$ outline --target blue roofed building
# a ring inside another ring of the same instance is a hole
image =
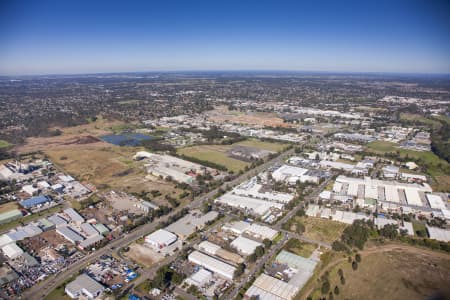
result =
[[[35,196],[25,200],[20,201],[19,204],[26,209],[32,208],[38,205],[51,201],[52,200],[48,197],[43,195],[39,196]]]

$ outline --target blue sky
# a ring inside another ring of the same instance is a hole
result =
[[[0,74],[38,74],[173,70],[283,70],[428,73],[450,73],[450,1],[443,0],[341,1],[252,1],[248,0],[234,1],[58,1],[17,1],[2,0],[0,4]]]

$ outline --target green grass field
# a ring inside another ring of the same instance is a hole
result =
[[[182,148],[176,150],[178,154],[214,163],[225,167],[228,171],[238,172],[245,169],[245,167],[250,165],[250,163],[229,157],[227,152],[236,145],[246,146],[276,152],[280,152],[287,148],[289,144],[281,143],[260,141],[256,139],[250,139],[230,145],[201,145]]]
[[[298,224],[303,224],[305,228],[303,235],[304,236],[313,240],[329,243],[331,243],[336,240],[339,239],[343,231],[347,226],[346,224],[326,219],[313,217],[300,217],[296,216],[290,220],[285,228],[286,230],[290,230],[296,232]]]
[[[284,245],[283,249],[290,252],[303,257],[308,258],[309,258],[314,251],[317,247],[317,245],[301,241],[297,239],[289,239],[287,243]]]
[[[414,232],[417,236],[417,231],[422,232],[422,236],[427,236],[427,234],[426,225],[420,221],[414,220],[412,222]]]
[[[64,287],[59,287],[55,289],[49,294],[45,297],[45,300],[68,300],[72,299],[66,294],[65,295]]]
[[[246,166],[250,165],[249,163],[229,157],[228,156],[227,151],[233,146],[227,145],[201,145],[199,146],[195,146],[178,149],[177,152],[179,154],[186,155],[185,156],[207,161],[221,165],[228,169],[229,171],[238,172],[245,169]]]
[[[10,146],[12,145],[8,142],[4,140],[0,140],[0,148],[5,148]]]
[[[409,113],[401,113],[400,115],[400,119],[406,121],[417,123],[430,126],[436,128],[441,126],[441,124],[439,122],[439,121],[431,119],[421,115]]]
[[[288,145],[283,143],[268,142],[262,141],[255,139],[249,139],[244,141],[236,143],[235,145],[239,145],[257,148],[259,149],[271,151],[275,152],[279,152],[282,151],[288,147]]]

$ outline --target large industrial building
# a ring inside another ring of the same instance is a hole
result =
[[[82,298],[93,299],[97,298],[101,294],[102,294],[105,289],[102,285],[92,278],[86,274],[81,274],[76,279],[65,286],[65,291],[68,296],[73,299],[77,299],[81,297]]]
[[[237,251],[243,255],[247,256],[253,254],[258,246],[262,246],[262,244],[256,241],[246,238],[242,236],[238,236],[231,244],[231,247],[235,248]]]
[[[58,227],[56,230],[57,233],[61,235],[67,240],[73,243],[74,244],[78,242],[80,242],[84,240],[84,238],[77,233],[68,226],[61,226],[63,227]]]
[[[29,209],[39,205],[41,205],[50,201],[52,200],[46,196],[40,195],[42,196],[38,196],[32,197],[28,199],[20,201],[19,204],[26,209]]]
[[[12,209],[14,210],[7,211],[3,213],[0,213],[0,224],[2,224],[7,223],[16,219],[24,217],[21,211],[17,209]]]
[[[177,241],[177,236],[174,234],[168,231],[163,229],[159,229],[145,237],[145,242],[151,245],[154,249],[159,250],[164,248],[172,244]]]
[[[229,192],[219,197],[214,202],[245,210],[250,214],[258,216],[262,216],[270,214],[272,210],[281,210],[284,206],[286,204],[293,200],[294,196],[291,194],[265,190],[262,184],[258,182],[258,177],[254,177],[249,180],[239,185]]]
[[[208,255],[204,254],[199,251],[195,251],[188,255],[188,260],[193,263],[201,266],[208,270],[212,271],[216,274],[229,280],[233,280],[236,268],[230,265]]]
[[[245,295],[245,299],[251,299],[253,296],[260,300],[292,300],[298,291],[298,287],[293,286],[283,281],[270,276],[263,273],[256,279],[250,288],[246,291]]]
[[[63,211],[66,216],[67,216],[68,220],[75,223],[80,225],[84,222],[84,218],[77,212],[72,208],[68,208]]]
[[[350,225],[356,220],[372,220],[372,217],[363,213],[355,213],[351,211],[345,211],[332,209],[324,207],[320,207],[314,204],[310,204],[306,211],[306,215],[312,217],[318,217],[344,223]],[[399,222],[398,220],[388,219],[381,217],[373,218],[374,224],[380,229],[384,227],[385,225],[390,224],[398,225],[399,229],[406,230],[407,234],[414,235],[414,231],[411,222]]]
[[[450,230],[447,230],[435,227],[426,226],[429,236],[432,239],[434,239],[439,241],[450,242]]]
[[[169,155],[161,155],[142,151],[135,154],[134,159],[139,160],[145,160],[145,165],[147,169],[147,172],[157,177],[170,178],[178,182],[192,184],[198,174],[205,174],[207,171],[211,173],[216,172],[216,170]]]
[[[231,193],[237,195],[243,196],[247,196],[253,198],[271,202],[275,202],[284,204],[288,203],[293,200],[293,195],[286,193],[277,192],[273,191],[263,191],[263,187],[262,184],[258,183],[257,177],[254,177],[249,180],[239,185],[233,189]]]
[[[237,235],[240,235],[244,233],[246,229],[252,225],[248,222],[242,221],[232,221],[234,222],[227,223],[222,226],[222,230],[227,231],[229,231]]]
[[[306,283],[313,274],[316,266],[318,262],[309,258],[305,258],[287,251],[283,250],[277,256],[275,260],[276,263],[283,264],[288,266],[296,272],[290,277],[289,281],[289,285],[297,287],[299,291]]]
[[[243,258],[237,254],[226,250],[215,244],[208,241],[202,241],[198,246],[199,250],[203,251],[203,252],[220,258],[229,262],[233,264],[237,264],[245,262]]]
[[[278,231],[274,230],[269,227],[260,225],[253,223],[247,229],[246,227],[245,233],[252,236],[253,237],[262,240],[267,239],[272,240],[278,235]]]
[[[286,165],[283,165],[272,173],[273,179],[277,181],[282,181],[287,183],[291,185],[295,185],[298,181],[303,183],[308,182],[314,183],[318,183],[320,179],[316,171],[306,169],[298,167]]]
[[[343,196],[350,200],[355,199],[370,199],[398,204],[414,206],[422,206],[426,205],[423,200],[425,193],[429,193],[433,191],[428,184],[416,184],[402,183],[394,181],[389,181],[374,179],[369,178],[371,177],[360,178],[356,178],[344,176],[337,176],[333,189],[334,194],[338,196]]]
[[[283,204],[275,202],[258,199],[245,196],[235,195],[230,192],[221,196],[215,200],[215,202],[237,208],[246,210],[249,214],[261,216],[265,214],[273,208],[281,210],[284,206]]]
[[[14,259],[18,257],[24,253],[24,251],[15,243],[9,243],[1,248],[2,251],[5,256],[10,259]]]
[[[198,211],[195,211],[188,214],[177,221],[169,225],[166,230],[175,234],[181,239],[185,239],[191,235],[204,227],[206,223],[210,222],[214,220],[218,217],[218,213],[215,211],[211,211],[205,214]]]
[[[306,283],[312,275],[317,264],[317,261],[305,258],[283,250],[276,256],[274,263],[278,264],[287,268],[286,271],[289,275],[288,281],[284,281],[273,277],[263,273],[258,277],[252,285],[246,292],[244,298],[247,299],[254,297],[261,300],[292,300],[298,292]]]

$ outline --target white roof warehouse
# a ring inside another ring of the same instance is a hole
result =
[[[212,257],[208,255],[202,253],[198,251],[194,251],[188,256],[188,260],[191,262],[201,266],[227,279],[231,280],[233,279],[236,268],[230,265]]]

